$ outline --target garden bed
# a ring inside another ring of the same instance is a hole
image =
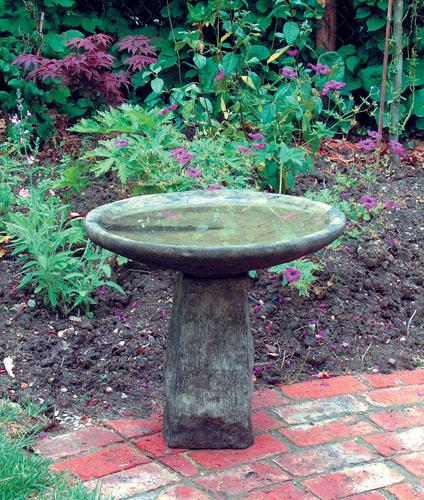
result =
[[[251,320],[255,345],[255,385],[287,383],[303,379],[353,372],[387,372],[393,369],[411,369],[423,363],[424,341],[423,320],[424,250],[424,173],[419,163],[411,161],[393,172],[383,169],[377,173],[377,182],[370,191],[381,201],[394,201],[399,209],[382,209],[358,240],[346,241],[336,249],[325,249],[320,255],[324,266],[308,297],[300,297],[295,289],[281,284],[281,277],[262,270],[253,278],[250,294]],[[102,416],[142,416],[161,407],[163,401],[162,380],[167,327],[172,304],[173,273],[135,265],[115,266],[115,279],[127,292],[126,297],[111,291],[100,290],[93,318],[79,317],[59,318],[23,291],[17,290],[19,266],[14,258],[7,255],[0,260],[2,308],[0,312],[1,332],[0,359],[10,357],[14,360],[16,377],[12,379],[3,371],[0,375],[0,389],[13,400],[42,398],[48,405],[48,412],[61,420]],[[361,164],[350,157],[351,151],[324,150],[314,173],[300,180],[295,194],[302,194],[309,188],[316,190],[332,186],[336,161],[338,173],[361,174]],[[97,205],[122,197],[106,183],[93,183],[81,200],[72,201],[82,214]],[[363,179],[357,186],[343,195],[357,199],[369,188]]]

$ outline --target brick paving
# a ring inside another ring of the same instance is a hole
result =
[[[201,500],[227,498],[242,498],[246,500],[334,500],[347,498],[351,500],[424,500],[424,368],[408,372],[336,377],[259,390],[254,393],[252,404],[255,443],[247,450],[185,450],[168,448],[161,435],[162,415],[154,414],[145,420],[121,419],[105,421],[78,430],[41,439],[36,447],[40,453],[51,458],[55,469],[68,471],[83,481],[88,488],[93,488],[100,483],[102,492],[117,499],[162,500],[182,499]]]

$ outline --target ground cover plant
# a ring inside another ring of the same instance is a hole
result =
[[[50,462],[43,457],[35,454],[28,454],[27,450],[31,447],[37,436],[45,425],[42,415],[42,409],[31,403],[22,406],[3,399],[0,403],[0,451],[2,459],[0,470],[0,497],[5,500],[13,500],[29,498],[49,499],[86,500],[99,500],[103,498],[96,492],[89,492],[79,483],[72,484],[71,480],[63,475],[55,474],[49,470]]]
[[[42,2],[46,20],[40,35],[41,11],[21,9],[13,13],[7,1],[0,29],[10,32],[6,50],[0,48],[5,79],[0,96],[6,112],[0,131],[0,296],[3,300],[0,312],[0,393],[13,401],[41,400],[52,423],[76,423],[95,416],[141,415],[162,406],[162,370],[167,326],[172,304],[173,274],[118,258],[89,244],[81,226],[86,213],[98,205],[131,196],[194,189],[253,189],[300,195],[339,207],[348,217],[345,234],[323,251],[274,268],[251,272],[250,314],[255,344],[255,384],[274,384],[356,371],[379,372],[423,365],[423,200],[423,145],[414,133],[419,127],[420,43],[415,1],[404,13],[413,33],[405,49],[407,81],[401,96],[407,114],[401,119],[400,140],[389,140],[389,106],[382,131],[377,131],[379,98],[377,71],[367,76],[367,65],[381,66],[385,2],[353,1],[356,16],[367,24],[368,51],[359,51],[352,41],[327,52],[313,44],[322,9],[318,2],[234,2],[168,2],[152,28],[127,20],[108,2],[105,16],[83,13],[73,0],[51,4]],[[18,18],[29,38],[16,31],[9,20]],[[393,153],[401,159],[399,167],[390,163]],[[126,67],[130,74],[118,73]]]

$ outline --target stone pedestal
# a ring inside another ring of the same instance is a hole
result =
[[[246,448],[253,443],[251,420],[251,408],[253,353],[253,342],[248,319],[248,274],[231,278],[196,278],[180,273],[175,288],[173,308],[167,349],[165,375],[165,387],[167,399],[164,417],[164,437],[170,447],[198,449]]]

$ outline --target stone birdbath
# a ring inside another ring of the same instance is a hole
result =
[[[325,204],[298,197],[241,190],[222,190],[216,191],[196,191],[140,196],[97,207],[86,216],[85,227],[89,238],[100,246],[133,260],[179,271],[175,287],[165,366],[166,405],[164,415],[164,437],[169,447],[186,448],[246,448],[253,443],[251,408],[253,356],[253,341],[249,325],[248,286],[248,271],[288,262],[321,249],[342,234],[345,222],[344,215],[337,209]]]

